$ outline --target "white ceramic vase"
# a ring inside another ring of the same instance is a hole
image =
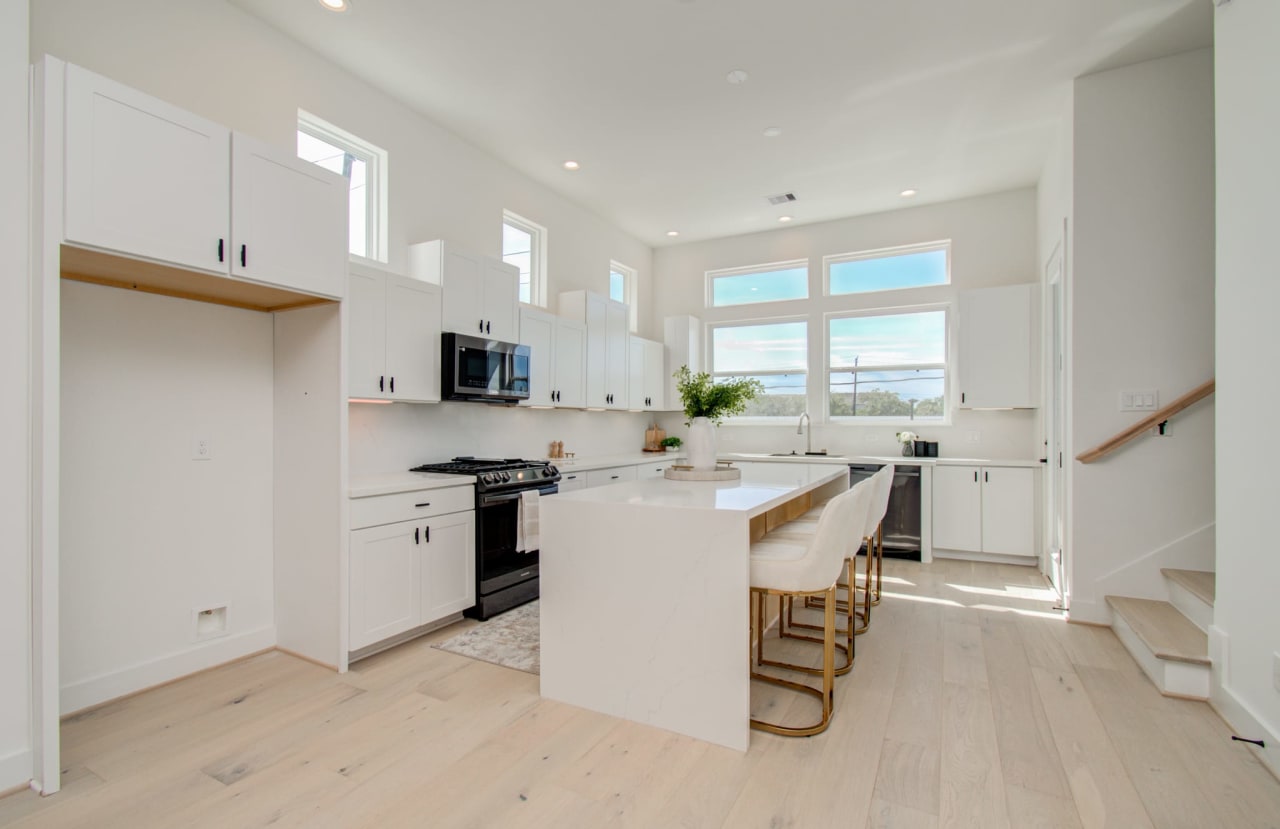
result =
[[[689,463],[694,469],[705,470],[714,470],[716,465],[716,426],[706,417],[694,417],[690,424],[686,445]]]

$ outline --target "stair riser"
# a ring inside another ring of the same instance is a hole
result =
[[[1180,697],[1207,700],[1210,689],[1211,670],[1209,666],[1159,659],[1145,645],[1119,613],[1112,613],[1112,629],[1146,674],[1163,694]]]
[[[1170,599],[1170,603],[1199,628],[1206,633],[1213,620],[1213,607],[1178,583],[1166,578]]]

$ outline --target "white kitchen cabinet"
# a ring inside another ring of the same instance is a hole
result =
[[[441,288],[420,281],[353,267],[349,278],[348,301],[348,394],[353,398],[415,402],[440,402]]]
[[[663,402],[665,394],[664,383],[665,350],[662,343],[632,336],[628,346],[629,368],[628,376],[629,400],[631,409],[655,411],[663,410]]]
[[[704,370],[703,355],[703,323],[698,317],[687,315],[677,315],[664,318],[664,343],[667,357],[663,379],[666,409],[670,411],[682,411],[682,400],[673,375],[683,366],[687,366],[695,373]]]
[[[937,465],[933,471],[933,547],[937,549],[986,554],[1029,557],[1035,555],[1035,516],[1034,503],[1035,469],[1023,467]]]
[[[475,605],[475,533],[472,486],[405,492],[355,499],[350,504],[351,517],[348,618],[348,649],[353,651],[431,623]]]
[[[1037,291],[1035,285],[1027,284],[961,292],[959,302],[959,350],[957,365],[960,408],[972,409],[993,408],[1036,408],[1038,403],[1035,375],[1037,345],[1033,335]]]
[[[519,269],[501,261],[467,251],[441,239],[410,245],[410,272],[413,277],[442,286],[443,293],[443,330],[506,342],[517,342],[519,337],[518,294]]]
[[[587,488],[587,473],[583,472],[573,472],[561,469],[561,479],[558,483],[558,490],[561,492],[568,492],[575,491]]]
[[[345,289],[348,240],[349,183],[344,178],[278,148],[237,133],[232,138],[231,239],[231,275],[327,297],[342,297]]]
[[[419,559],[415,535],[420,539],[421,527],[417,522],[403,522],[390,525],[356,530],[350,533],[349,621],[349,650],[355,650],[409,630],[419,624]]]
[[[576,291],[560,294],[560,312],[562,316],[584,323],[586,327],[586,405],[591,408],[627,409],[629,396],[629,372],[628,351],[629,335],[627,306],[590,292]]]
[[[633,465],[629,465],[590,470],[586,473],[587,477],[586,486],[590,488],[637,480],[637,468]]]
[[[337,299],[344,295],[348,220],[348,183],[344,178],[296,158],[294,154],[245,136],[79,67],[66,66],[65,182],[64,237],[67,243]]]
[[[659,462],[651,462],[640,464],[636,467],[637,479],[642,480],[665,477],[665,471],[675,460],[668,460]]]
[[[530,308],[521,308],[519,342],[530,347],[530,398],[521,405],[581,408],[585,406],[585,360],[586,338],[585,325]]]

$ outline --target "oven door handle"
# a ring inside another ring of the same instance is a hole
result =
[[[487,495],[482,495],[479,500],[479,506],[484,507],[510,501],[518,500],[522,497],[523,491],[519,492]],[[558,492],[558,486],[554,484],[537,488],[539,495],[550,495]]]

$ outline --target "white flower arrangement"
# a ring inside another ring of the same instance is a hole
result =
[[[912,443],[919,438],[914,432],[907,431],[896,432],[895,436],[899,443],[904,444],[904,445]]]

